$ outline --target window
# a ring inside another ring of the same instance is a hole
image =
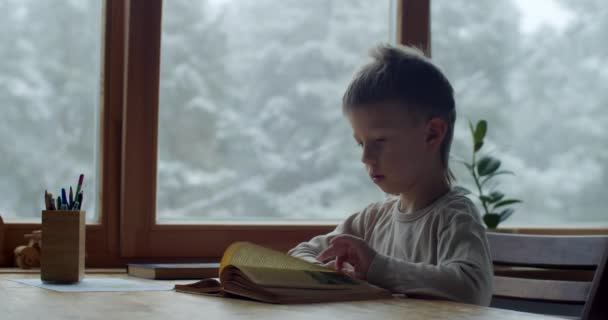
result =
[[[3,103],[0,121],[0,177],[0,213],[7,222],[24,221],[40,221],[41,210],[44,206],[43,195],[45,189],[57,196],[62,187],[76,186],[80,172],[85,174],[84,197],[88,223],[100,220],[96,212],[96,170],[97,130],[100,70],[102,1],[64,1],[60,4],[53,0],[20,1],[0,0],[0,10],[4,13],[0,23],[0,37],[5,45],[0,52],[0,99]]]
[[[383,197],[366,179],[347,123],[340,115],[339,96],[366,49],[379,42],[393,39],[429,50],[430,0],[371,2],[365,1],[308,1],[305,6],[297,1],[179,1],[143,0],[67,1],[56,7],[52,1],[0,1],[0,8],[7,12],[0,35],[9,44],[1,52],[0,93],[5,105],[0,127],[0,168],[2,175],[0,213],[6,220],[0,266],[10,265],[14,247],[24,244],[23,235],[37,229],[43,190],[74,183],[80,170],[87,175],[87,193],[101,185],[97,194],[86,194],[88,219],[87,231],[87,267],[117,267],[140,258],[173,261],[217,259],[231,242],[243,239],[281,250],[334,228],[335,221],[373,200],[337,198],[333,188],[354,188],[376,199]],[[549,8],[516,14],[527,4],[516,2],[481,2],[470,8],[462,0],[433,2],[433,54],[455,84],[460,111],[454,153],[467,156],[466,117],[490,119],[490,146],[518,176],[503,181],[511,194],[524,198],[527,204],[514,215],[512,224],[547,226],[567,219],[546,212],[565,213],[580,224],[597,222],[595,229],[557,230],[561,233],[606,234],[605,221],[596,217],[606,173],[601,131],[607,122],[599,107],[606,102],[599,88],[607,76],[602,64],[606,49],[598,39],[607,19],[605,8],[589,0],[570,8],[571,2],[534,1]],[[237,202],[221,202],[234,185],[244,188]],[[536,17],[547,10],[564,22]],[[553,210],[556,201],[562,206],[579,206],[581,210]],[[509,74],[505,65],[515,57],[521,60]],[[519,125],[533,116],[541,120],[539,125]],[[260,181],[265,190],[261,195],[249,191]],[[576,77],[564,76],[562,64],[568,64]],[[291,174],[272,178],[272,171],[278,168]],[[324,148],[338,146],[340,155],[326,153]],[[291,169],[297,165],[307,170],[307,177]],[[521,30],[503,19],[515,19]],[[569,165],[576,174],[563,174]],[[566,38],[572,45],[560,48]],[[559,121],[548,122],[548,113]],[[333,179],[346,174],[350,179]]]
[[[157,196],[157,221],[161,223],[227,221],[299,221],[340,220],[373,201],[381,200],[384,196],[369,179],[360,160],[360,152],[352,138],[351,128],[341,114],[341,97],[355,69],[365,61],[367,50],[378,43],[391,41],[390,1],[266,1],[249,2],[233,1],[164,1],[162,19]]]
[[[452,1],[431,1],[433,59],[442,66],[455,88],[458,112],[453,151],[454,156],[469,159],[471,148],[467,120],[487,119],[490,123],[486,149],[501,159],[505,168],[515,172],[516,176],[502,178],[500,188],[506,193],[525,201],[504,226],[606,226],[608,222],[604,200],[608,183],[608,135],[606,131],[608,124],[607,94],[608,70],[606,66],[608,47],[604,41],[608,12],[604,2],[591,0],[583,1],[553,0],[535,1],[513,0],[471,2],[464,0]],[[461,182],[468,183],[464,168],[458,163],[453,163]]]

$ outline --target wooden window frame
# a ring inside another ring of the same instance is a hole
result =
[[[122,191],[128,200],[121,203],[120,229],[121,255],[125,257],[144,257],[218,259],[229,244],[235,241],[250,241],[280,250],[287,250],[300,242],[333,230],[336,224],[293,224],[289,223],[269,224],[246,224],[242,223],[216,224],[183,224],[159,225],[155,223],[156,199],[158,112],[158,96],[160,67],[162,0],[131,0],[128,21],[127,75],[125,97],[126,105],[123,129],[123,164]],[[429,42],[429,0],[399,0],[397,4],[397,42],[411,44],[426,50],[430,49]]]
[[[129,41],[127,77],[127,86],[133,82],[137,82],[126,91],[127,116],[125,118],[125,135],[123,151],[125,155],[124,170],[130,174],[123,177],[123,192],[129,195],[128,202],[122,203],[121,212],[121,253],[123,257],[141,257],[218,259],[229,244],[235,241],[251,241],[280,250],[286,250],[305,240],[319,234],[327,233],[335,228],[335,224],[245,224],[241,223],[213,224],[182,224],[160,225],[155,224],[156,202],[156,176],[158,117],[158,97],[160,66],[162,0],[145,1],[141,0],[131,0],[132,7],[129,28],[129,37],[135,41]],[[417,47],[430,56],[431,52],[430,11],[430,0],[396,0],[396,42]],[[595,234],[608,233],[606,229],[585,229],[583,230],[564,230],[565,233],[588,233]],[[561,232],[560,230],[527,228],[518,231],[546,233]],[[137,131],[130,135],[129,130]]]
[[[100,149],[98,161],[100,167],[97,170],[100,189],[98,193],[97,212],[101,213],[99,222],[94,224],[86,224],[86,262],[87,266],[103,267],[115,266],[123,262],[119,257],[119,231],[118,216],[120,199],[115,190],[120,190],[121,164],[121,140],[123,99],[123,76],[124,18],[125,8],[122,0],[105,0],[102,12],[102,51],[101,58],[102,62],[100,88],[100,140],[98,145]],[[13,251],[17,246],[27,244],[24,235],[41,228],[40,223],[13,223],[7,222],[4,226],[4,242],[0,250],[0,267],[13,266]]]
[[[232,241],[251,241],[280,250],[285,250],[316,235],[330,232],[336,224],[291,224],[287,223],[267,224],[183,224],[159,225],[155,224],[156,204],[157,150],[162,0],[105,0],[104,13],[101,95],[100,170],[100,187],[98,207],[101,217],[99,224],[87,225],[87,267],[121,267],[130,262],[217,260]],[[418,47],[430,56],[430,0],[396,0],[396,42]],[[0,252],[0,266],[12,266],[12,253],[16,246],[25,244],[24,235],[40,228],[40,224],[7,223],[4,227],[4,245]],[[608,234],[607,228],[575,229],[522,228],[511,231],[525,233],[554,234]]]
[[[250,241],[281,250],[285,250],[304,240],[319,234],[331,231],[336,225],[268,224],[185,224],[159,225],[155,223],[156,199],[158,112],[158,98],[160,65],[162,0],[130,0],[131,4],[128,29],[127,72],[126,109],[123,129],[124,145],[123,163],[124,173],[122,182],[123,192],[128,200],[123,202],[121,208],[121,254],[125,257],[132,257],[193,258],[214,260],[220,258],[226,246],[235,241]]]

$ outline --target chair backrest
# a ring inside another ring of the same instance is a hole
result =
[[[595,273],[592,288],[587,302],[584,307],[582,320],[603,320],[608,319],[608,246],[607,246],[603,257]]]
[[[488,232],[487,235],[495,268],[493,305],[499,307],[505,304],[505,299],[519,302],[508,304],[507,308],[514,308],[526,311],[570,315],[572,311],[563,312],[554,310],[544,311],[544,309],[556,309],[549,304],[556,304],[579,305],[576,314],[580,315],[580,310],[585,303],[591,290],[592,284],[591,279],[565,280],[555,275],[560,273],[550,271],[578,270],[587,270],[587,274],[597,269],[608,246],[608,236],[561,236],[512,234]],[[534,276],[522,277],[513,277],[512,274],[496,272],[501,266],[520,267],[520,271],[515,273],[525,276],[526,272]],[[528,303],[547,303],[542,307],[531,307]],[[553,275],[546,278],[540,278],[542,274]]]

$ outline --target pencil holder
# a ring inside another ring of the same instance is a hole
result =
[[[42,210],[42,233],[40,267],[41,267],[41,279],[44,282],[55,283],[74,283],[80,281],[84,277],[85,257],[85,211],[67,210]]]

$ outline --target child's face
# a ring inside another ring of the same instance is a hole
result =
[[[402,194],[412,190],[421,179],[431,170],[436,169],[436,162],[439,158],[438,152],[439,148],[436,142],[430,143],[428,127],[424,121],[416,121],[413,116],[397,103],[381,103],[372,105],[359,107],[349,111],[347,115],[353,129],[353,136],[362,149],[362,161],[365,165],[370,177],[384,192],[392,194]]]

